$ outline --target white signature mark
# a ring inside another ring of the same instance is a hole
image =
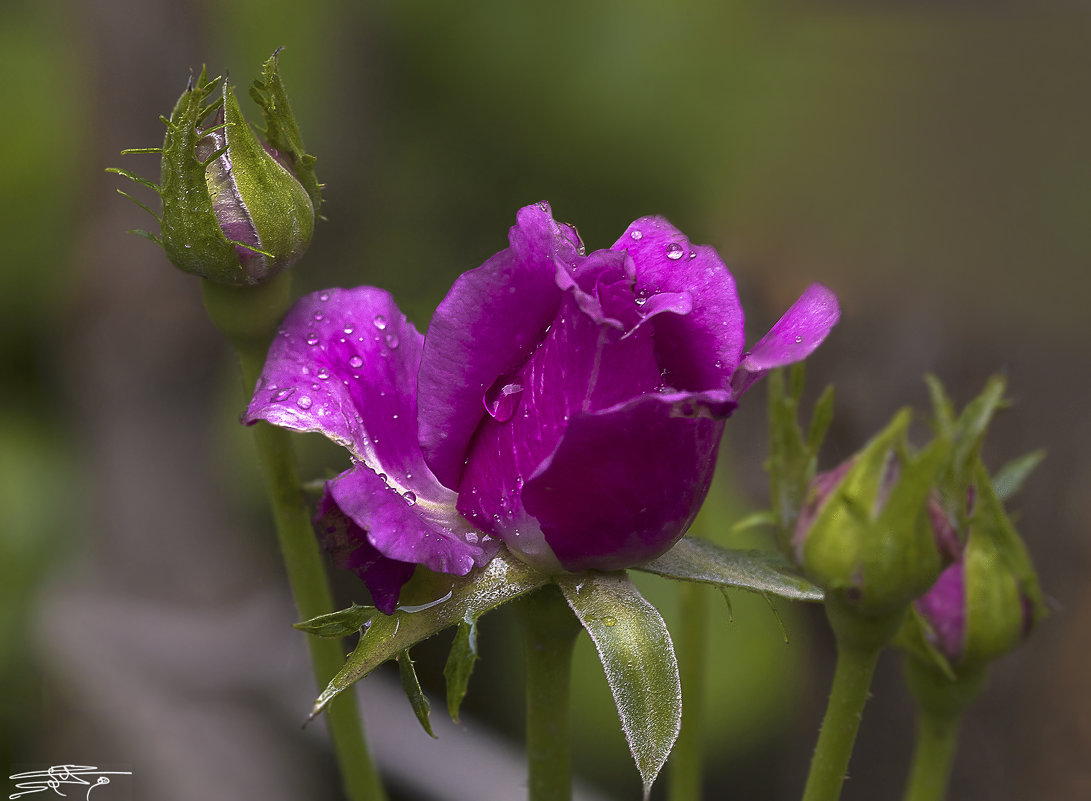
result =
[[[73,785],[87,788],[84,801],[89,801],[92,790],[110,783],[110,776],[123,775],[131,775],[131,771],[101,771],[97,767],[65,764],[65,765],[52,766],[45,770],[20,773],[10,776],[10,780],[16,782],[15,789],[19,791],[8,796],[9,799],[18,799],[25,795],[51,790],[58,796],[67,797],[60,789],[65,786]],[[93,783],[86,778],[96,777]]]

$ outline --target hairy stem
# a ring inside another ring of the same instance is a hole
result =
[[[670,769],[668,775],[668,801],[700,801],[702,793],[703,734],[702,730],[705,689],[705,676],[707,599],[700,585],[684,582],[678,584],[681,613],[681,626],[675,639],[675,646],[678,657],[683,700],[681,729],[670,759]]]
[[[569,724],[569,697],[572,651],[581,627],[557,586],[549,584],[520,602],[518,607],[524,630],[526,663],[526,743],[528,766],[528,801],[569,801],[571,794],[571,750]]]
[[[300,485],[290,433],[261,421],[252,427],[253,438],[293,596],[301,619],[308,619],[333,611],[332,597],[319,547],[311,525],[310,512]],[[205,305],[211,319],[235,348],[241,366],[244,394],[248,400],[261,372],[269,344],[292,300],[289,273],[285,273],[261,286],[238,288],[202,281]],[[328,715],[329,727],[346,794],[350,801],[385,801],[386,796],[369,754],[354,694],[345,692],[330,705]],[[344,662],[339,640],[307,637],[318,688],[323,690]]]

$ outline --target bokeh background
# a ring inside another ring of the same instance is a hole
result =
[[[753,342],[813,279],[836,288],[845,307],[842,322],[810,364],[810,392],[835,382],[838,412],[823,464],[835,465],[905,404],[926,408],[923,373],[935,372],[962,404],[997,370],[1007,374],[1013,403],[995,424],[985,456],[994,467],[1039,446],[1050,454],[1013,504],[1054,610],[1030,643],[1000,663],[965,723],[951,799],[1091,799],[1091,592],[1088,588],[1091,460],[1088,306],[1091,301],[1091,15],[1083,3],[726,0],[557,2],[282,0],[7,0],[0,9],[0,334],[0,764],[28,770],[67,762],[128,769],[132,798],[338,799],[322,725],[299,729],[314,692],[245,435],[235,420],[243,405],[230,355],[204,318],[196,281],[175,272],[155,246],[123,232],[150,222],[116,192],[110,164],[156,177],[154,156],[118,156],[121,148],[154,145],[191,68],[223,72],[245,87],[274,47],[327,194],[326,216],[296,279],[300,290],[369,283],[389,288],[421,329],[452,279],[502,247],[518,206],[548,198],[559,218],[576,223],[590,248],[608,246],[637,215],[664,213],[698,242],[714,243],[736,272]],[[708,798],[798,798],[831,675],[832,646],[818,610],[781,605],[790,644],[761,600],[736,594],[732,618],[714,593],[708,595],[709,685],[704,705]],[[521,654],[514,623],[503,610],[482,620],[482,655],[460,728],[442,726],[438,743],[426,738],[383,674],[361,683],[367,722],[382,767],[400,799],[521,798]],[[637,799],[639,783],[590,646],[577,653],[573,746],[585,798]],[[731,534],[731,523],[766,502],[764,389],[756,389],[729,424],[718,481],[697,529],[725,543],[755,545],[759,536]],[[897,798],[906,771],[913,716],[892,654],[882,661],[844,798]],[[444,640],[415,653],[441,724]],[[677,626],[675,588],[642,578],[641,587]],[[317,443],[301,443],[312,474],[341,456]],[[340,600],[366,600],[361,584],[339,576]]]

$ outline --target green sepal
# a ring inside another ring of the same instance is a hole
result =
[[[683,538],[662,556],[634,569],[656,574],[675,580],[707,583],[723,588],[734,587],[764,594],[778,595],[792,600],[821,601],[823,597],[822,590],[798,574],[794,565],[778,554],[753,550],[738,550],[725,548],[709,541],[688,536]]]
[[[315,215],[319,214],[322,203],[321,188],[315,173],[316,157],[306,152],[284,85],[279,73],[279,54],[283,48],[278,48],[262,65],[260,79],[255,79],[250,88],[250,95],[261,109],[265,123],[264,135],[267,142],[287,160],[293,173],[305,190],[310,199]]]
[[[960,664],[972,665],[993,660],[1015,646],[1047,613],[1037,576],[1026,548],[1007,515],[983,465],[979,461],[975,476],[978,493],[965,552],[966,631]]]
[[[555,579],[566,599],[595,644],[620,717],[622,726],[644,786],[644,799],[648,798],[653,782],[666,761],[679,733],[681,721],[681,689],[677,663],[668,630],[659,612],[643,597],[623,572],[562,576]]]
[[[909,653],[911,657],[933,670],[938,672],[952,682],[956,679],[955,671],[948,659],[930,640],[931,626],[912,604],[905,620],[891,644]]]
[[[867,614],[880,614],[899,608],[928,589],[938,575],[942,564],[927,511],[927,502],[937,476],[949,458],[950,440],[941,436],[919,454],[909,455],[906,436],[911,417],[908,410],[901,410],[883,432],[874,437],[854,459],[851,466],[819,510],[803,543],[802,558],[805,573],[828,592],[841,592]]]
[[[787,382],[784,369],[773,371],[768,378],[769,407],[770,456],[766,466],[770,476],[770,490],[773,515],[777,522],[776,528],[778,545],[785,554],[792,553],[791,540],[799,514],[805,503],[809,485],[817,471],[817,456],[833,418],[834,395],[832,386],[827,387],[816,402],[807,431],[803,430],[799,419],[805,373],[803,363],[798,363],[789,368]]]
[[[389,616],[374,610],[366,617],[362,614],[347,614],[341,624],[366,626],[353,652],[348,656],[344,665],[316,700],[310,716],[315,717],[339,694],[387,660],[395,658],[400,652],[433,635],[470,617],[476,617],[547,583],[550,579],[501,550],[486,567],[462,579],[433,574],[432,582],[444,582],[448,588],[446,593],[433,594],[428,602],[411,606],[401,605]],[[305,628],[325,625],[330,616],[326,615],[296,625]],[[416,571],[428,575],[428,571]]]
[[[421,686],[407,648],[400,652],[396,657],[399,669],[402,687],[421,726],[430,737],[436,737],[432,729],[430,721],[430,703],[424,693]]]
[[[246,284],[245,272],[240,264],[233,244],[226,239],[218,223],[206,183],[205,168],[197,158],[198,126],[203,120],[202,112],[207,96],[215,91],[221,78],[209,79],[203,67],[195,82],[192,77],[171,113],[162,149],[160,192],[163,204],[161,220],[161,241],[170,261],[182,271],[228,284]]]
[[[1045,457],[1046,453],[1044,449],[1039,449],[1009,462],[999,469],[992,479],[993,488],[999,500],[1006,501],[1016,494],[1022,487],[1029,476]]]
[[[477,621],[475,617],[471,617],[459,623],[444,670],[446,685],[446,695],[448,712],[452,720],[458,724],[460,706],[467,693],[469,682],[478,657],[477,634]]]

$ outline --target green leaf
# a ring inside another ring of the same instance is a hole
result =
[[[460,706],[467,692],[469,682],[475,663],[478,658],[476,618],[469,618],[459,624],[444,671],[446,682],[447,705],[449,714],[454,722],[459,722],[459,712]]]
[[[735,587],[765,594],[772,594],[795,600],[820,601],[824,598],[822,590],[797,574],[792,564],[780,555],[762,551],[729,549],[691,536],[683,538],[664,555],[636,569],[677,580],[702,582],[722,587]]]
[[[423,728],[431,737],[436,738],[430,723],[430,704],[422,689],[411,659],[408,650],[403,650],[397,657],[402,686],[417,718]]]
[[[566,599],[595,644],[617,707],[623,728],[644,787],[644,798],[648,798],[652,784],[668,757],[679,732],[681,719],[681,690],[677,664],[669,633],[659,612],[644,599],[624,573],[594,574],[556,577]]]
[[[355,649],[347,658],[345,664],[317,699],[311,713],[312,718],[318,714],[339,694],[384,662],[397,656],[400,652],[448,627],[476,617],[547,583],[550,579],[501,550],[483,570],[475,571],[465,578],[456,578],[448,582],[449,591],[427,603],[410,607],[400,606],[393,615],[373,614]],[[349,615],[343,625],[351,625],[357,621]]]
[[[316,636],[331,638],[339,638],[353,634],[364,628],[378,612],[374,606],[359,605],[354,603],[351,607],[316,617],[304,622],[293,624],[295,628]]]
[[[992,482],[995,493],[1001,501],[1007,500],[1019,491],[1029,475],[1045,457],[1046,451],[1040,449],[1018,458],[1004,465],[994,476]]]

